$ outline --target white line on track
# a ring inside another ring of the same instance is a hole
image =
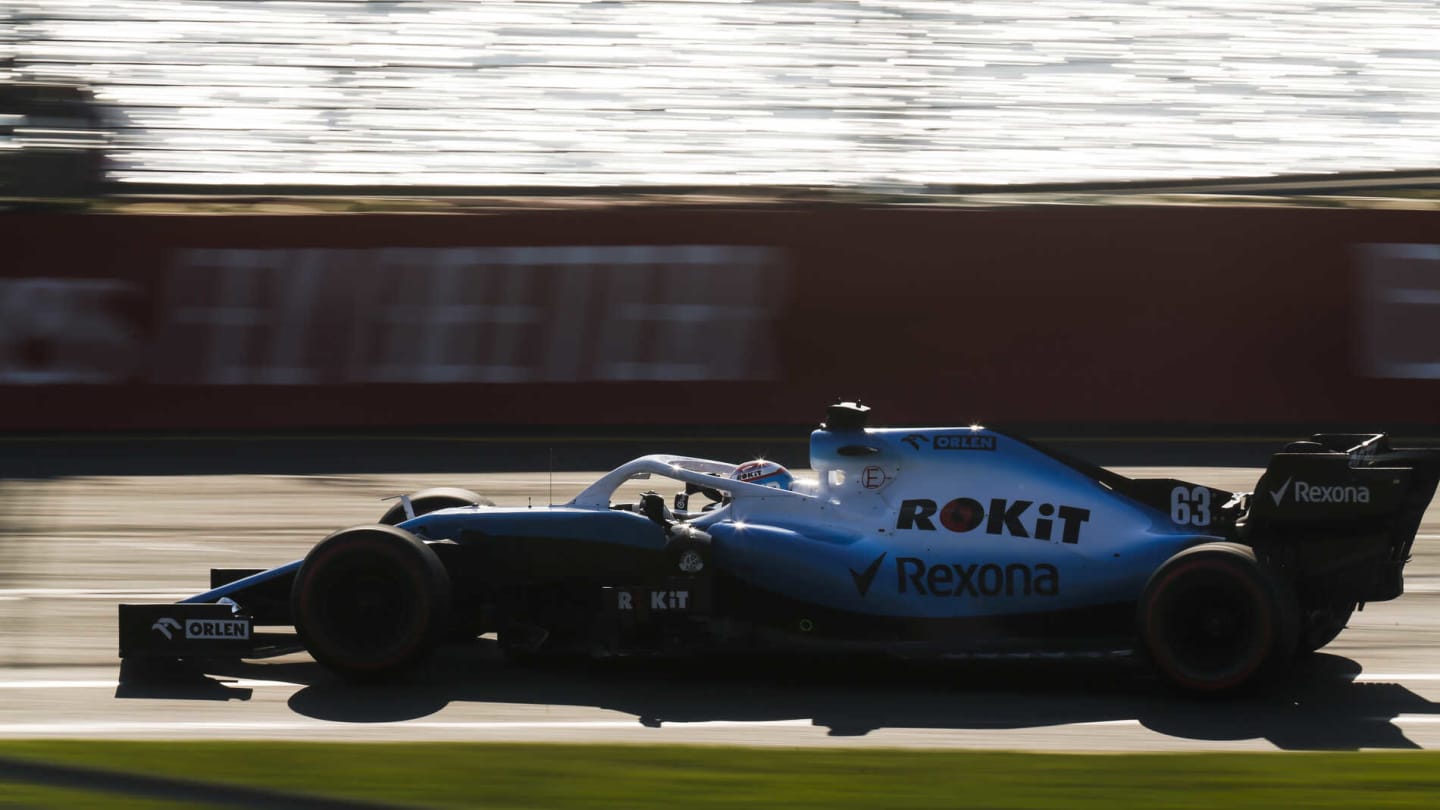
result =
[[[82,689],[86,688],[115,689],[121,685],[117,680],[17,680],[15,681],[0,681],[0,689]],[[222,679],[218,681],[222,686],[232,687],[251,688],[282,687],[301,688],[302,684],[289,682],[254,679],[240,679],[236,680]]]
[[[1396,715],[1376,715],[1362,718],[1373,721],[1388,721],[1397,723],[1420,724],[1440,724],[1440,715],[1416,714],[1400,714]],[[1137,726],[1142,725],[1142,721],[1138,719],[1118,719],[1114,720],[1094,721],[1085,721],[1063,724],[1054,728],[1075,727],[1122,726]]]
[[[212,722],[206,721],[73,721],[0,723],[0,738],[36,735],[94,735],[226,733],[257,732],[275,733],[355,730],[357,723],[317,720]],[[664,722],[657,726],[646,725],[637,718],[609,720],[527,721],[409,721],[399,725],[410,731],[463,732],[626,730],[660,734],[667,730],[687,730],[778,729],[784,728],[823,729],[811,719],[763,721],[730,721]],[[1400,714],[1371,716],[1363,719],[1400,725],[1440,725],[1440,715]],[[1138,718],[1062,724],[1048,727],[1053,731],[1102,727],[1129,728],[1144,726]]]
[[[1114,720],[1092,721],[1082,721],[1054,726],[1054,728],[1062,728],[1066,726],[1083,727],[1122,726],[1137,726],[1141,724],[1138,719],[1118,719]]]
[[[24,681],[0,681],[0,689],[62,689],[85,688],[116,688],[119,683],[115,681],[93,680],[59,681],[28,680]]]
[[[60,689],[114,689],[120,686],[119,681],[104,679],[48,680],[33,679],[29,680],[0,680],[0,689],[31,690]],[[1364,673],[1353,678],[1353,682],[1362,683],[1432,682],[1440,680],[1440,673],[1382,673],[1372,674]],[[298,690],[306,685],[298,683],[260,679],[229,679],[221,677],[216,680],[220,685],[237,688],[261,688],[288,687]],[[1102,725],[1109,722],[1125,722],[1121,721],[1098,721],[1090,724]]]
[[[37,723],[0,723],[0,736],[16,736],[30,734],[114,734],[137,733],[179,733],[201,731],[229,732],[262,731],[275,732],[326,729],[353,729],[357,724],[343,722],[312,720],[308,721],[244,721],[240,722],[170,721],[59,722]],[[445,731],[632,729],[650,729],[636,718],[625,720],[561,721],[410,721],[403,724],[407,729]],[[773,721],[707,721],[663,724],[667,726],[689,729],[772,728],[781,727],[814,727],[813,721],[804,719]]]
[[[83,600],[112,601],[118,604],[122,602],[133,603],[173,603],[192,596],[201,591],[186,593],[161,593],[139,592],[121,595],[117,594],[80,594],[58,595],[31,595],[13,596],[0,594],[0,600],[11,601],[37,600],[41,599],[64,600]]]
[[[77,598],[90,599],[113,598],[138,598],[172,600],[188,597],[194,593],[179,593],[159,592],[153,589],[109,589],[55,588],[2,588],[0,592],[0,597],[27,598]]]

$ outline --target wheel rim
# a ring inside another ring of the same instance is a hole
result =
[[[418,615],[413,585],[403,573],[379,561],[355,561],[338,564],[323,573],[313,585],[318,596],[313,624],[336,652],[352,659],[383,661],[410,644],[415,635],[413,627]]]
[[[1267,595],[1260,584],[1223,564],[1197,561],[1194,565],[1173,571],[1160,589],[1152,609],[1149,645],[1157,660],[1176,680],[1193,689],[1224,689],[1245,681],[1266,663],[1274,640],[1273,617]]]
[[[1257,634],[1255,611],[1246,591],[1240,588],[1208,585],[1189,589],[1173,602],[1165,622],[1174,635],[1173,653],[1185,669],[1198,673],[1222,675],[1244,662],[1254,645]]]

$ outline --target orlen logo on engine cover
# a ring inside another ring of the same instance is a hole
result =
[[[1059,594],[1059,572],[1056,566],[1042,563],[1032,566],[1019,563],[1006,564],[954,563],[929,565],[921,558],[903,557],[896,559],[897,591],[902,594],[910,592],[923,596],[978,597],[1001,596],[1054,596]]]
[[[921,443],[929,443],[934,450],[966,450],[995,451],[997,446],[997,438],[992,435],[976,435],[972,434],[952,435],[937,435],[932,438],[923,434],[913,433],[900,439],[918,451]]]
[[[996,437],[989,435],[935,435],[932,440],[932,447],[936,450],[975,450],[994,451],[996,447]]]
[[[931,499],[907,499],[902,502],[896,526],[898,530],[913,529],[931,531],[936,529],[933,519],[938,509],[940,525],[952,532],[967,533],[984,523],[986,533],[1047,541],[1051,540],[1056,519],[1061,523],[1061,541],[1070,544],[1078,543],[1082,525],[1090,519],[1091,511],[1083,508],[1043,503],[1036,508],[1037,517],[1029,514],[1034,501],[991,498],[988,509],[975,499],[963,497],[949,501],[941,508]]]
[[[249,625],[245,620],[239,620],[186,619],[185,624],[185,638],[192,640],[243,640],[249,638]]]

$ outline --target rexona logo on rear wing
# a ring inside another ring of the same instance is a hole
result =
[[[938,510],[938,521],[947,530],[958,533],[967,533],[979,527],[983,522],[987,534],[1048,541],[1052,539],[1056,521],[1060,522],[1060,541],[1074,545],[1080,541],[1082,525],[1090,519],[1091,511],[1085,508],[1041,503],[1031,515],[1033,501],[996,498],[990,500],[988,510],[977,500],[962,496],[948,502],[941,508],[931,499],[905,499],[900,506],[896,526],[897,530],[936,531],[935,518]]]
[[[1371,500],[1370,487],[1361,485],[1315,485],[1302,480],[1289,478],[1277,489],[1269,491],[1277,507],[1285,502],[1288,496],[1291,501],[1297,504],[1369,504]]]

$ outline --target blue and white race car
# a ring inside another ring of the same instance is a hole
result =
[[[120,606],[121,658],[258,657],[303,648],[321,663],[351,678],[377,678],[403,672],[437,644],[492,633],[509,654],[585,653],[601,657],[731,650],[866,651],[918,658],[1143,654],[1164,679],[1186,690],[1213,693],[1244,687],[1336,637],[1358,604],[1397,598],[1416,529],[1440,479],[1440,451],[1392,449],[1385,434],[1327,434],[1291,444],[1275,455],[1252,496],[1171,479],[1133,479],[1064,456],[1015,436],[980,427],[868,429],[865,406],[840,402],[810,439],[814,479],[796,478],[772,461],[740,464],[661,454],[636,458],[600,478],[565,504],[543,508],[497,508],[464,489],[425,490],[406,497],[376,524],[343,529],[322,540],[304,559],[268,570],[212,570],[211,589],[176,604]],[[624,503],[616,493],[634,479],[669,480],[673,499],[654,488]]]

